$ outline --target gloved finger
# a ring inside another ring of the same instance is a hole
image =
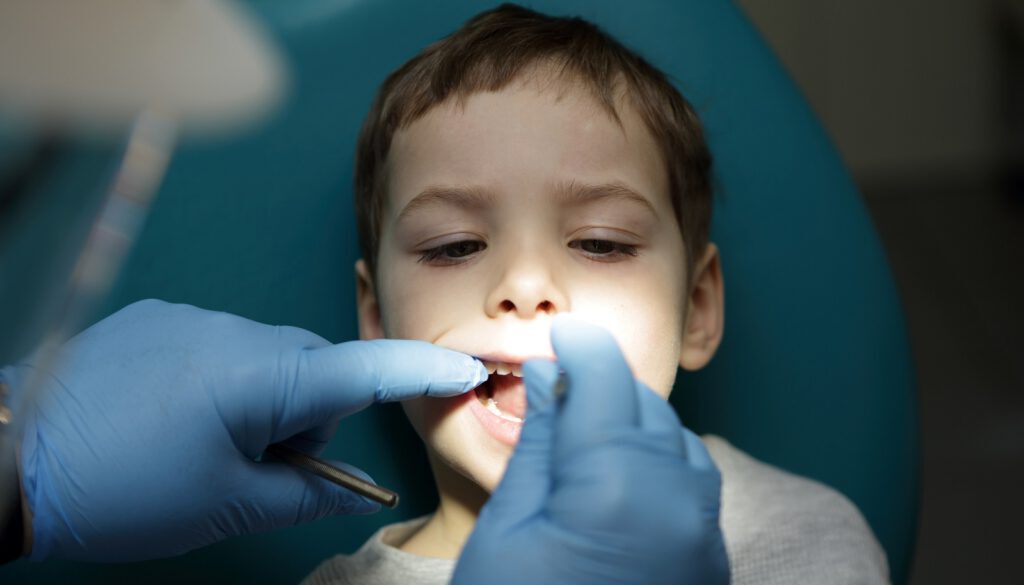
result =
[[[554,389],[559,377],[560,369],[557,362],[539,359],[534,359],[523,364],[524,385],[527,392],[527,413],[544,409],[555,400]]]
[[[663,398],[643,383],[637,381],[637,391],[640,410],[641,428],[647,432],[660,434],[666,437],[665,447],[676,452],[682,457],[686,457],[686,446],[682,432],[682,425],[672,406]]]
[[[285,443],[294,448],[312,455],[320,455],[326,447],[330,440],[334,435],[340,421],[333,421],[326,424],[318,426],[298,434],[286,440]]]
[[[266,526],[252,528],[266,530],[296,525],[333,515],[363,515],[377,512],[382,508],[379,504],[313,474],[276,460],[268,460],[251,464],[251,473],[240,493],[235,496],[250,505],[238,507],[244,510],[258,510]],[[329,461],[333,465],[372,483],[372,478],[356,467],[337,461]],[[248,530],[236,534],[252,532]]]
[[[599,327],[574,320],[566,316],[559,316],[554,319],[551,334],[552,344],[559,363],[565,372],[566,384],[564,400],[557,425],[555,456],[561,458],[616,434],[623,429],[636,427],[639,422],[638,400],[633,376],[620,350],[611,334]]]
[[[374,403],[408,399],[423,396],[448,396],[460,394],[481,384],[487,377],[486,369],[479,361],[469,356],[421,341],[399,340],[377,340],[348,342],[299,352],[293,372],[274,388],[271,396],[253,396],[258,400],[271,400],[278,422],[270,442],[281,441],[313,428],[329,424],[354,413]]]
[[[666,437],[665,446],[677,451],[681,456],[689,461],[691,466],[699,471],[714,468],[714,464],[703,442],[699,437],[683,425],[669,403],[644,384],[638,382],[638,390],[640,394],[641,417],[644,430],[659,433]]]
[[[682,431],[682,435],[686,448],[686,457],[693,468],[701,471],[705,471],[711,469],[717,469],[705,445],[697,435],[685,427],[681,427]]]
[[[501,482],[481,512],[481,520],[486,517],[492,529],[500,530],[518,523],[539,513],[546,504],[551,484],[550,468],[552,440],[557,405],[552,392],[558,376],[558,367],[556,363],[540,360],[525,362],[523,369],[523,376],[527,394],[527,412],[520,438]]]
[[[305,367],[296,383],[305,392],[325,392],[329,398],[336,397],[340,407],[354,402],[361,407],[374,402],[391,402],[427,396],[445,397],[461,394],[483,383],[488,377],[486,369],[480,361],[470,356],[421,341],[409,340],[376,340],[350,342],[309,351]]]

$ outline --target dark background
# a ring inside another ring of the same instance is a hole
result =
[[[918,539],[911,579],[913,585],[978,582],[1020,583],[1024,517],[1024,287],[1024,0],[737,0],[787,66],[837,146],[861,190],[885,246],[904,305],[917,374],[922,438],[922,492]]]

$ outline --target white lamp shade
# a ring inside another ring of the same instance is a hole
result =
[[[267,113],[283,96],[286,76],[284,64],[266,34],[241,8],[226,0],[3,0],[0,4],[0,111],[19,120],[59,124],[63,127],[122,133],[141,110],[152,107],[173,117],[185,133],[204,134],[230,131]]]

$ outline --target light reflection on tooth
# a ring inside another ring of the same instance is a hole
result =
[[[486,360],[487,359],[479,359],[489,374],[506,375],[512,375],[521,378],[522,376],[522,364],[506,362]]]
[[[488,398],[486,404],[487,410],[503,419],[519,423],[523,423],[525,419],[506,413],[499,408],[493,398]]]

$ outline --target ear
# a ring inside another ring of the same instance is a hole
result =
[[[359,259],[355,265],[357,307],[359,326],[359,335],[361,340],[381,339],[385,337],[382,326],[380,307],[374,286],[374,282],[363,259]]]
[[[705,366],[711,359],[719,346],[724,329],[724,286],[721,271],[719,254],[717,248],[713,243],[709,243],[702,259],[696,264],[689,295],[680,360],[680,366],[687,370],[697,370]]]

